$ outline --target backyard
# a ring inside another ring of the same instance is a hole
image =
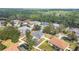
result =
[[[54,51],[55,50],[52,45],[51,47],[46,40],[42,45],[39,46],[39,48],[45,51]]]

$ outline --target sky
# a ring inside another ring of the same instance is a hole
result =
[[[79,0],[0,0],[0,8],[79,8]]]

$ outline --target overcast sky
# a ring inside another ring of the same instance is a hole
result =
[[[79,8],[79,0],[0,0],[0,8]]]

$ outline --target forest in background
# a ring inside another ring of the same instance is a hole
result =
[[[18,8],[20,9],[16,8],[1,8],[0,11],[0,20],[4,19],[5,20],[16,20],[14,19],[23,20],[27,20],[27,19],[35,21],[48,22],[50,22],[62,24],[66,26],[73,27],[79,27],[79,9],[26,9]]]

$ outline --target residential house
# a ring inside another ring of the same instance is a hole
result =
[[[40,31],[34,31],[30,34],[33,36],[33,40],[37,43],[35,44],[39,44],[39,40],[44,37],[44,33]]]
[[[79,37],[79,28],[70,28],[69,30],[76,33],[77,37]]]
[[[5,22],[4,20],[0,20],[0,27],[3,27]]]
[[[60,25],[57,23],[53,23],[53,25],[55,29],[59,27]]]
[[[13,20],[14,25],[15,27],[19,27],[21,25],[21,21],[19,20]]]
[[[69,37],[63,33],[59,33],[55,35],[60,39],[62,39],[62,37]]]
[[[42,23],[38,21],[33,21],[31,22],[35,25],[40,25]]]
[[[30,31],[30,28],[26,26],[21,26],[23,27],[19,27],[18,30],[20,31],[21,35],[25,35],[26,33],[26,31]]]
[[[49,37],[49,41],[48,39],[49,44],[55,47],[60,50],[68,51],[72,50],[68,47],[70,47],[69,43],[65,42],[64,40],[60,40],[60,39],[54,36],[53,35],[50,39]]]
[[[41,25],[45,27],[49,25],[49,23],[47,22],[41,22]]]

